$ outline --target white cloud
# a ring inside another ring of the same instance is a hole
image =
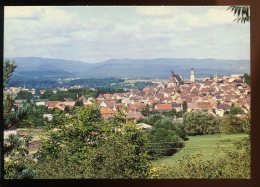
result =
[[[40,14],[40,13],[43,9],[40,7],[35,7],[33,8],[21,6],[22,7],[12,7],[6,6],[5,9],[5,18],[10,19],[32,19],[39,18]]]
[[[157,7],[118,7],[118,11],[113,10],[109,7],[105,7],[92,9],[91,7],[80,7],[81,12],[77,12],[77,7],[73,7],[74,12],[69,6],[65,8],[59,7],[5,7],[5,21],[4,34],[5,56],[37,56],[58,58],[71,59],[95,62],[112,58],[146,58],[169,57],[194,57],[245,58],[249,57],[249,38],[250,34],[248,24],[237,24],[232,22],[234,18],[232,12],[226,11],[226,7],[200,7],[200,11],[189,11],[197,8],[177,7],[168,7],[161,6]]]
[[[162,17],[174,15],[174,10],[175,12],[176,7],[170,6],[137,6],[136,9],[137,13],[141,15],[148,16],[162,16]]]

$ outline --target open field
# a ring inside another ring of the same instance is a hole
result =
[[[241,139],[248,136],[247,134],[219,134],[215,135],[208,135],[194,136],[190,136],[188,141],[185,142],[185,147],[175,154],[175,155],[167,157],[164,157],[157,160],[153,161],[154,164],[164,164],[170,166],[174,165],[175,161],[187,154],[197,153],[201,153],[205,159],[211,159],[213,154],[221,151],[221,149],[226,148],[232,148],[233,142]]]

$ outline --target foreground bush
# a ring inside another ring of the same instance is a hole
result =
[[[183,115],[183,119],[184,127],[185,131],[190,135],[195,135],[212,134],[219,133],[220,129],[219,128],[220,124],[220,120],[219,118],[214,116],[214,115],[207,112],[201,111],[191,111],[193,112],[188,112]]]
[[[165,165],[157,165],[150,169],[150,177],[153,178],[176,179],[250,179],[250,151],[249,140],[247,139],[242,141],[236,142],[234,149],[224,150],[224,155],[216,154],[212,155],[213,159],[205,160],[200,153],[187,155],[177,161],[177,162],[173,168],[169,167]]]
[[[151,115],[142,120],[144,121],[143,122],[153,126],[153,129],[149,132],[148,133],[148,139],[150,143],[150,147],[148,152],[151,157],[152,158],[156,158],[162,156],[170,156],[174,154],[180,149],[184,147],[184,140],[187,140],[187,134],[184,129],[182,123],[178,123],[171,118],[163,115],[157,114],[155,115]]]
[[[229,115],[225,115],[221,120],[220,132],[221,131],[223,133],[249,133],[250,131],[250,120],[248,116],[243,117],[239,117],[235,115],[227,114]]]

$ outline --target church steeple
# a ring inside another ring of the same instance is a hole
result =
[[[190,76],[190,80],[191,82],[195,82],[195,73],[193,68],[191,68]]]

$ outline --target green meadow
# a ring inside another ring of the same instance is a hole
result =
[[[198,153],[202,154],[203,158],[206,159],[210,159],[215,158],[213,154],[220,155],[221,155],[221,151],[224,149],[232,149],[233,147],[233,143],[238,140],[240,140],[248,136],[247,134],[218,134],[214,135],[207,135],[193,136],[189,136],[189,140],[185,141],[185,147],[172,156],[164,157],[162,157],[158,159],[153,161],[154,164],[164,164],[169,166],[173,166],[177,160],[183,157],[184,155],[189,154]]]

